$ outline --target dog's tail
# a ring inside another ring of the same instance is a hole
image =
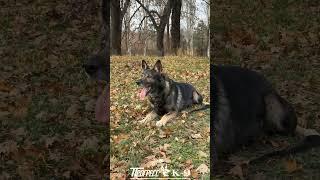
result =
[[[294,145],[281,150],[278,150],[274,151],[264,154],[261,156],[251,159],[250,162],[251,164],[254,163],[260,162],[268,158],[272,157],[287,156],[287,155],[299,153],[304,152],[312,148],[319,147],[320,145],[320,137],[319,133],[314,130],[310,129],[305,129],[299,126],[297,126],[296,131],[298,134],[306,136],[304,138],[304,139],[297,144]]]
[[[194,104],[199,104],[202,106],[198,108],[190,111],[187,113],[191,113],[199,111],[204,110],[210,107],[210,104],[208,103],[203,102],[203,98],[201,94],[195,90],[193,92],[193,100]]]
[[[192,113],[204,110],[210,108],[210,104],[208,103],[202,103],[201,107],[194,109],[188,112],[189,114]]]

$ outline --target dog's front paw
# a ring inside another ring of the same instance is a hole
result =
[[[143,124],[153,120],[159,116],[154,112],[150,112],[143,120],[139,121],[139,122]]]
[[[156,122],[156,126],[158,127],[165,126],[166,122],[161,120],[160,120]]]
[[[139,121],[140,124],[145,124],[147,121],[145,117],[144,119]]]
[[[149,117],[151,116],[146,116],[144,119],[139,121],[139,123],[144,124],[152,120],[153,119]]]

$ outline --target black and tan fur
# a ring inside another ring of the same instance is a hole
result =
[[[146,96],[148,96],[150,102],[152,107],[152,111],[140,122],[143,123],[156,119],[158,117],[162,117],[156,124],[158,127],[163,126],[169,121],[174,118],[183,110],[195,104],[202,104],[203,98],[191,84],[185,83],[177,82],[171,79],[166,75],[162,71],[162,65],[160,60],[157,61],[152,69],[147,65],[146,61],[142,60],[142,78],[137,81],[137,84],[143,89],[147,91]]]
[[[297,145],[280,151],[270,153],[263,156],[263,157],[280,155],[302,151],[312,147],[320,145],[320,137],[318,133],[314,131],[310,134],[306,134],[307,130],[297,126],[297,118],[293,107],[275,91],[269,82],[261,75],[253,71],[239,67],[229,66],[212,66],[211,67],[213,73],[210,80],[213,87],[211,87],[212,95],[212,102],[214,102],[213,112],[211,112],[214,116],[211,120],[213,135],[212,139],[213,143],[212,147],[215,151],[219,158],[222,154],[232,152],[247,144],[258,137],[265,134],[272,134],[293,135],[296,133],[306,136],[305,140]]]

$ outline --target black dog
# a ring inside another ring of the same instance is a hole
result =
[[[210,120],[213,127],[213,139],[214,143],[213,147],[216,150],[218,157],[224,153],[233,151],[255,139],[265,133],[270,134],[274,133],[286,135],[292,135],[296,132],[307,137],[304,141],[297,145],[283,150],[269,153],[262,157],[288,154],[303,151],[311,147],[320,145],[320,137],[318,133],[313,131],[307,130],[297,126],[297,119],[293,108],[286,100],[279,96],[277,92],[273,89],[270,83],[261,75],[253,71],[239,67],[227,66],[212,66],[213,73],[211,76],[211,82],[213,86],[211,89],[213,96],[211,97],[214,104],[213,113],[214,118]]]
[[[106,85],[104,89],[101,93],[97,100],[95,108],[95,116],[96,120],[97,120],[104,123],[108,123],[109,121],[109,106],[110,102],[109,91],[109,75],[110,67],[107,62],[108,54],[107,50],[105,50],[101,52],[88,58],[86,62],[84,63],[83,67],[90,78],[106,83]]]
[[[157,116],[162,116],[161,120],[156,123],[157,126],[163,126],[170,120],[176,117],[178,113],[194,104],[202,104],[203,98],[192,85],[185,83],[176,82],[171,79],[162,72],[162,65],[160,60],[157,61],[152,69],[150,69],[146,62],[147,61],[142,60],[142,78],[135,82],[142,88],[139,95],[141,100],[148,96],[153,110],[140,122],[144,123],[159,117]]]

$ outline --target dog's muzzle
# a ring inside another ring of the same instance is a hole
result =
[[[136,81],[136,83],[139,87],[140,86],[144,83],[143,82],[140,78],[140,80]]]
[[[84,64],[83,67],[84,68],[86,73],[90,75],[92,75],[97,72],[97,67],[93,65],[90,65]]]

